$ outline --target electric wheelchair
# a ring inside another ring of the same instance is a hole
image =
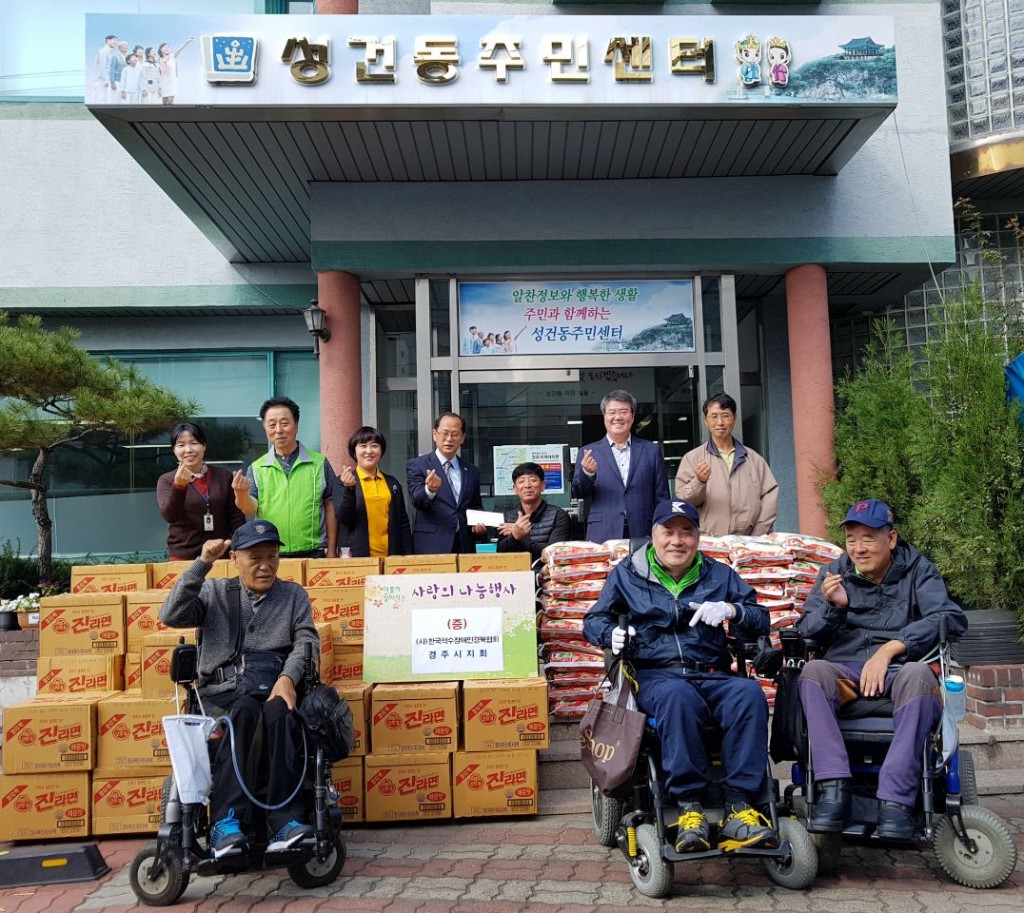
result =
[[[658,728],[661,721],[648,718],[631,782],[614,796],[608,796],[591,783],[593,824],[596,838],[601,845],[619,848],[625,856],[633,883],[639,892],[647,897],[662,898],[668,896],[673,880],[675,863],[697,862],[717,857],[759,857],[772,880],[783,887],[798,890],[808,887],[817,876],[818,862],[815,845],[802,823],[783,808],[779,800],[779,785],[768,766],[758,800],[753,803],[767,818],[781,839],[777,848],[741,848],[727,852],[718,848],[718,829],[726,813],[721,781],[724,775],[721,754],[722,733],[716,725],[705,727],[704,737],[709,761],[709,784],[700,800],[710,825],[711,849],[698,852],[677,853],[674,845],[678,808],[668,800],[664,784]],[[746,657],[755,646],[729,641],[740,674],[746,674]]]
[[[266,853],[268,840],[265,814],[256,803],[253,808],[256,839],[252,840],[247,854],[214,859],[209,851],[209,830],[208,809],[206,804],[181,802],[174,776],[168,776],[163,784],[161,824],[156,840],[146,844],[137,852],[130,866],[130,885],[139,901],[149,906],[163,906],[175,903],[185,891],[193,874],[200,876],[234,874],[269,867],[285,866],[292,881],[302,888],[317,888],[333,883],[341,873],[346,859],[346,846],[340,831],[341,814],[337,804],[338,797],[330,778],[331,761],[323,746],[306,731],[307,762],[302,786],[314,833],[314,842],[271,854]],[[187,689],[184,711],[191,715],[202,712],[198,696],[197,646],[181,644],[173,651],[171,679]],[[307,694],[320,682],[311,651],[307,645],[304,689]],[[217,742],[210,741],[207,746],[210,751]]]
[[[1001,885],[1015,869],[1018,853],[1010,829],[997,814],[979,805],[973,758],[968,750],[959,748],[955,719],[940,719],[924,746],[921,782],[913,815],[915,832],[910,841],[894,841],[924,848],[930,845],[942,869],[957,883],[971,888],[991,888]],[[819,873],[831,875],[839,864],[844,837],[891,844],[893,839],[876,836],[879,802],[876,796],[879,771],[893,737],[893,704],[889,698],[858,698],[840,708],[839,727],[850,759],[852,812],[849,823],[842,833],[815,833],[810,836],[817,850]],[[809,742],[801,713],[781,705],[781,683],[773,724],[788,717],[793,732],[780,741],[773,730],[772,755],[776,761],[793,760],[791,783],[784,791],[784,804],[790,808],[805,803],[808,820],[813,815],[819,792],[813,769],[813,747]],[[794,628],[781,631],[785,668],[781,674],[792,677],[786,700],[798,701],[794,682],[805,662],[815,657],[816,644],[801,638]],[[935,667],[944,681],[949,665],[949,650],[943,618]],[[791,753],[784,747],[791,742]]]

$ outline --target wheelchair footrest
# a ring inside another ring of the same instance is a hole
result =
[[[718,857],[737,857],[742,856],[749,857],[753,856],[774,858],[785,857],[791,854],[792,850],[788,841],[783,840],[777,848],[742,848],[731,851],[727,851],[715,848],[700,852],[680,853],[676,852],[674,845],[667,843],[663,845],[662,854],[667,861],[674,862],[687,862]]]

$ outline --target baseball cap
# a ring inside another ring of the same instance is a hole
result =
[[[848,511],[842,525],[850,523],[856,523],[873,528],[881,528],[885,526],[894,526],[894,519],[892,510],[887,504],[879,500],[871,499],[855,503]]]
[[[699,527],[699,515],[697,510],[689,501],[681,499],[666,500],[659,503],[654,510],[653,521],[654,525],[662,525],[675,518],[685,518],[695,527]]]
[[[274,543],[278,545],[283,545],[275,525],[265,520],[257,519],[246,522],[235,531],[232,538],[232,550],[243,550],[262,543]]]

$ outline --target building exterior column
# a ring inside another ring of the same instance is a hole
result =
[[[332,14],[354,14],[358,13],[358,0],[317,0],[315,11],[319,15]]]
[[[320,343],[320,403],[321,449],[337,472],[350,459],[346,445],[352,433],[362,425],[362,399],[363,375],[361,360],[360,284],[358,277],[343,271],[332,270],[318,273],[318,303],[326,312],[325,326],[331,334],[330,341]]]
[[[799,531],[808,535],[825,536],[827,527],[826,516],[817,490],[823,474],[834,472],[834,391],[829,324],[826,268],[818,265],[802,265],[788,270],[785,277],[786,289],[795,457],[797,488]]]

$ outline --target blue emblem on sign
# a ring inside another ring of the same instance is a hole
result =
[[[258,41],[256,37],[241,35],[211,35],[202,37],[202,44],[207,83],[216,84],[253,84],[256,79],[256,64]]]

